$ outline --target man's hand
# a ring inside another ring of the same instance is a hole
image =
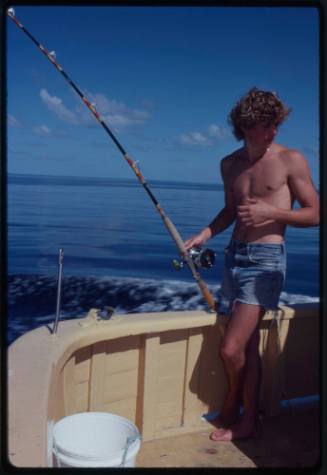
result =
[[[209,227],[207,228],[206,228],[197,235],[192,237],[184,242],[187,251],[193,247],[202,247],[207,240],[210,239],[211,235],[211,231]]]
[[[257,227],[267,224],[274,221],[276,207],[273,206],[261,200],[248,198],[247,200],[247,204],[237,206],[237,215],[240,222],[246,226]]]

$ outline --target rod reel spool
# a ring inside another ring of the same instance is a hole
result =
[[[203,249],[196,247],[192,247],[188,252],[189,256],[193,261],[196,266],[203,269],[208,269],[212,268],[215,262],[215,258],[216,254],[213,250],[209,249]],[[180,271],[184,266],[185,261],[184,259],[180,261],[175,258],[172,262],[175,269]]]

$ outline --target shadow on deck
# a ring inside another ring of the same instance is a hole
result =
[[[317,467],[320,462],[320,413],[318,405],[304,408],[291,407],[282,411],[279,415],[262,419],[262,434],[260,438],[256,439],[241,440],[232,442],[215,442],[210,440],[209,436],[213,428],[208,422],[208,429],[194,433],[156,440],[143,443],[137,459],[137,467],[187,467],[246,468],[267,467],[278,468],[292,468]]]

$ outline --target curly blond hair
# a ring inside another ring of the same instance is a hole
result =
[[[278,126],[285,120],[290,113],[291,109],[284,105],[276,93],[274,92],[260,90],[254,86],[244,95],[231,111],[228,119],[233,128],[233,133],[238,140],[242,140],[244,137],[243,129],[249,129],[257,125],[261,124],[268,127],[274,124]]]

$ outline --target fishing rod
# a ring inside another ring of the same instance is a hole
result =
[[[33,42],[56,68],[75,91],[105,130],[113,141],[147,193],[160,215],[168,231],[175,242],[184,262],[188,265],[197,284],[211,311],[216,312],[216,303],[213,296],[207,287],[198,270],[201,263],[205,262],[204,267],[211,267],[214,262],[201,259],[202,254],[209,252],[202,250],[203,251],[194,250],[191,252],[187,251],[182,238],[174,225],[170,219],[164,212],[161,206],[151,191],[136,162],[132,160],[122,145],[105,122],[96,109],[95,104],[91,103],[78,87],[66,73],[56,59],[56,55],[54,51],[49,52],[22,24],[17,18],[13,8],[9,8],[6,13],[14,22]],[[180,268],[183,264],[179,264],[174,261],[175,268]]]

